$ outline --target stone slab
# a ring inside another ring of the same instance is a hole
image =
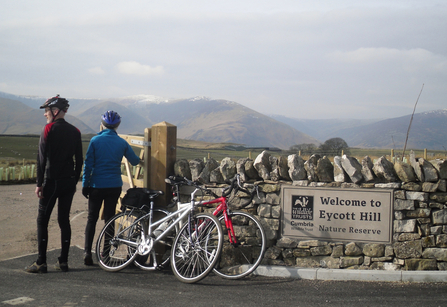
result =
[[[393,271],[371,270],[351,270],[329,269],[318,269],[317,274],[317,280],[345,280],[368,281],[381,281],[396,282],[401,281],[402,276],[400,271]]]
[[[402,271],[402,281],[405,282],[447,282],[447,271]]]
[[[308,279],[313,280],[317,279],[316,269],[308,268],[285,267],[281,266],[274,266],[260,265],[253,273],[254,275],[258,275],[272,277],[282,277],[287,278],[304,279]]]

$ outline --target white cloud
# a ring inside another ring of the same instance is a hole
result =
[[[445,108],[447,73],[447,40],[443,39],[447,28],[447,2],[443,0],[380,0],[370,1],[348,0],[279,0],[274,2],[265,0],[231,0],[220,2],[205,0],[175,0],[157,1],[138,0],[105,6],[102,2],[83,0],[45,0],[39,1],[16,0],[7,2],[0,23],[0,90],[11,93],[48,96],[56,92],[72,97],[89,97],[102,98],[133,95],[137,93],[178,98],[204,96],[235,101],[260,112],[288,114],[295,113],[307,118],[354,117],[380,117],[385,107],[414,103],[414,96],[418,94],[421,84],[425,84],[424,95],[418,108]],[[408,109],[394,109],[385,113],[391,116],[405,115]]]
[[[340,51],[333,52],[330,56],[333,60],[342,62],[347,63],[355,64],[362,63],[374,63],[386,61],[393,60],[399,57],[400,51],[396,49],[382,48],[360,48],[356,50],[344,52]]]
[[[100,67],[95,67],[88,69],[88,72],[94,75],[104,75],[105,73],[105,71]]]
[[[404,70],[410,72],[424,71],[441,72],[447,72],[447,59],[445,56],[435,54],[427,50],[420,48],[405,50],[401,50],[393,48],[360,48],[354,51],[342,52],[338,51],[330,54],[329,58],[336,62],[351,64],[368,64],[375,65],[390,64],[394,65],[398,64]]]
[[[163,66],[160,66],[152,67],[148,65],[141,64],[135,61],[124,61],[126,62],[121,62],[116,65],[117,70],[121,73],[123,74],[134,75],[159,75],[164,73],[164,69]]]

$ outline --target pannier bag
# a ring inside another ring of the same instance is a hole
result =
[[[144,191],[147,189],[143,188],[131,188],[127,190],[127,191],[121,202],[122,206],[129,207],[133,207],[140,208],[144,205],[150,206],[149,205],[149,199],[148,194]]]

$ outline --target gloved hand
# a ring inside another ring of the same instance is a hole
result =
[[[84,196],[84,197],[88,199],[89,197],[89,195],[91,191],[91,187],[83,187],[82,189],[82,193]]]

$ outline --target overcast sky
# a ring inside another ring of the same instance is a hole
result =
[[[309,119],[342,118],[390,118],[411,114],[423,84],[423,90],[417,106],[417,112],[447,108],[447,1],[443,0],[268,0],[129,0],[125,1],[65,0],[0,0],[0,91],[18,95],[35,95],[49,97],[58,93],[67,98],[106,98],[144,94],[172,98],[187,98],[198,96],[234,101],[262,113]]]

